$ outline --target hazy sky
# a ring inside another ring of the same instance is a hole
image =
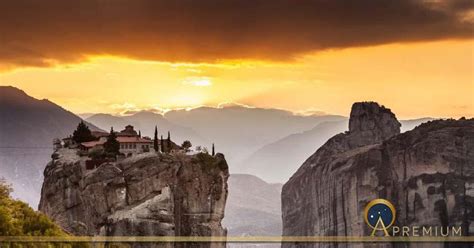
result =
[[[46,1],[0,1],[0,85],[13,85],[38,98],[47,98],[76,113],[93,112],[119,113],[128,110],[151,109],[166,109],[235,102],[254,106],[288,109],[296,112],[317,111],[347,115],[353,101],[373,100],[390,107],[399,117],[407,118],[427,116],[438,117],[474,116],[474,38],[473,27],[474,0],[425,1],[411,0],[346,1],[302,0],[297,3],[289,0],[232,0],[226,1],[156,0],[117,1],[101,0],[67,1],[52,0]]]

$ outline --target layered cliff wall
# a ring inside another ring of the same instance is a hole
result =
[[[368,228],[363,219],[363,210],[368,202],[377,198],[389,199],[396,207],[397,214],[396,225],[419,226],[462,226],[463,235],[474,235],[474,119],[448,120],[431,121],[403,134],[399,134],[400,125],[391,111],[374,103],[355,103],[352,108],[348,132],[334,136],[304,163],[283,187],[282,194],[283,236],[368,236],[372,230]],[[362,244],[330,244],[298,244],[307,247],[362,247]],[[446,244],[424,244],[427,247],[442,247]],[[297,244],[285,243],[282,247],[291,247]],[[419,247],[423,244],[403,244]]]
[[[48,164],[44,172],[45,179],[43,185],[39,210],[48,215],[65,230],[76,235],[139,236],[225,236],[227,231],[220,225],[223,217],[227,195],[228,166],[222,154],[212,156],[202,153],[196,155],[147,153],[128,158],[120,162],[106,163],[93,170],[86,170],[84,158],[78,157],[73,149],[64,148],[57,151],[59,158]],[[211,246],[222,246],[224,245],[215,243]]]

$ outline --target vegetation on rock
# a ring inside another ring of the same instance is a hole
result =
[[[157,126],[155,126],[154,136],[153,143],[154,149],[157,153],[159,148],[158,143],[158,135]]]
[[[115,157],[115,155],[119,154],[120,147],[120,143],[117,140],[116,135],[112,127],[110,133],[110,134],[107,139],[103,146],[104,146],[104,150],[108,157],[109,156]]]
[[[66,234],[44,214],[35,211],[25,203],[11,198],[9,194],[13,191],[10,186],[6,184],[4,180],[0,179],[0,236],[63,236]]]
[[[188,152],[189,150],[192,146],[191,142],[189,140],[185,140],[182,144],[181,147],[186,151],[184,152]]]
[[[77,143],[87,142],[90,141],[95,140],[94,136],[92,134],[88,126],[82,121],[78,124],[78,125],[76,129],[73,133],[73,140]]]

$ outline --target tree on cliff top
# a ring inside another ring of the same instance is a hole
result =
[[[45,215],[35,211],[25,203],[17,200],[13,200],[10,196],[11,188],[3,179],[0,179],[0,236],[65,236],[66,234],[54,223]]]
[[[165,152],[164,143],[163,137],[161,134],[160,145],[162,154],[163,153]]]
[[[157,126],[155,126],[155,129],[153,143],[154,149],[157,153],[159,150],[158,139],[158,135]]]
[[[192,146],[191,142],[189,140],[185,140],[182,144],[181,147],[186,151],[184,152],[189,152],[189,150]]]
[[[95,140],[95,138],[92,134],[88,126],[82,121],[78,124],[78,125],[76,129],[73,133],[73,135],[72,139],[77,143],[87,142],[90,141]]]
[[[118,154],[119,154],[120,147],[120,143],[117,140],[115,132],[114,131],[112,127],[111,130],[106,142],[103,144],[105,153],[106,151],[107,156],[114,156]]]

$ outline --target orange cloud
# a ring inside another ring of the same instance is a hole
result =
[[[444,39],[460,39],[473,37],[472,18],[465,18],[474,10],[474,1],[468,0],[433,1],[405,0],[362,0],[356,1],[328,0],[225,0],[116,0],[112,1],[90,0],[73,1],[55,0],[0,1],[0,67],[7,68],[19,66],[49,66],[59,63],[75,63],[86,59],[92,55],[113,55],[145,60],[180,62],[214,62],[222,60],[247,59],[260,60],[287,60],[304,53],[326,49],[373,45],[396,42],[421,41]]]

